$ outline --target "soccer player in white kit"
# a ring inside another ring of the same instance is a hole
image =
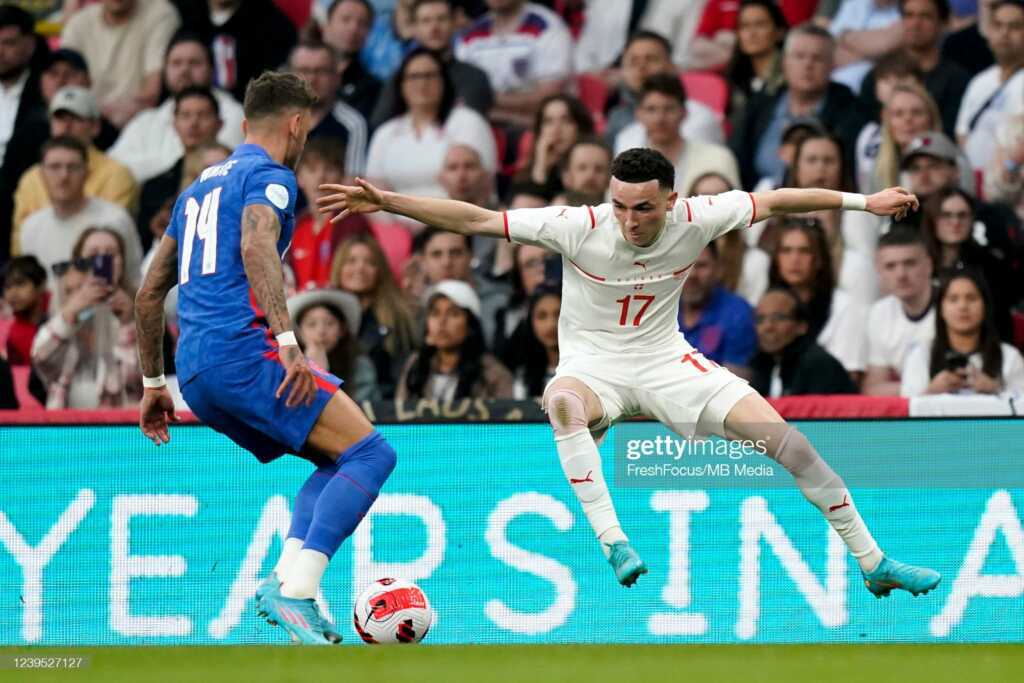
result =
[[[735,192],[681,199],[674,193],[674,167],[657,151],[637,148],[623,152],[612,161],[611,203],[593,207],[554,207],[497,212],[454,200],[414,197],[381,190],[358,178],[356,186],[324,185],[318,202],[321,212],[362,213],[384,210],[461,234],[492,236],[543,247],[563,255],[563,302],[559,324],[560,362],[544,397],[561,465],[620,583],[629,587],[647,570],[619,523],[603,474],[596,440],[616,421],[634,415],[650,415],[686,438],[698,433],[766,443],[766,454],[791,472],[805,497],[821,511],[859,562],[868,589],[879,598],[898,587],[916,595],[933,589],[940,581],[938,572],[897,562],[883,555],[861,518],[845,485],[800,432],[786,423],[771,406],[744,381],[695,350],[679,332],[677,319],[681,289],[690,267],[707,244],[730,230],[740,230],[775,215],[845,208],[900,218],[919,207],[916,197],[901,187],[866,196],[819,189],[783,189],[760,193]]]

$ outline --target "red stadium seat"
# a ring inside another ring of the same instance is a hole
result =
[[[45,407],[29,392],[28,388],[31,371],[31,367],[27,365],[19,365],[11,367],[16,396],[19,403],[20,410],[41,410]]]
[[[1013,337],[1012,344],[1018,348],[1024,348],[1024,313],[1017,311],[1013,311],[1011,315],[1013,332]]]
[[[408,225],[386,220],[379,220],[375,217],[370,220],[372,233],[379,243],[387,258],[390,267],[398,282],[402,282],[402,270],[412,251],[412,237]]]
[[[278,7],[292,22],[299,31],[308,23],[311,14],[312,4],[309,0],[275,0],[275,3]]]
[[[729,90],[726,82],[720,75],[710,72],[690,71],[680,73],[680,77],[689,98],[696,100],[710,107],[719,114],[724,116],[727,108],[729,97]]]

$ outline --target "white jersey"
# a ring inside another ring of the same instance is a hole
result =
[[[687,353],[693,351],[679,330],[678,315],[682,286],[691,266],[708,243],[732,229],[747,227],[757,218],[753,196],[746,192],[732,191],[715,196],[701,196],[677,201],[656,241],[648,247],[637,247],[624,239],[611,205],[510,210],[504,213],[506,237],[517,243],[537,245],[563,255],[563,300],[559,322],[560,364],[580,356],[615,356],[669,352]]]

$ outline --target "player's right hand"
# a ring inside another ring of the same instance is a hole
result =
[[[286,369],[286,376],[277,389],[275,394],[276,398],[280,398],[291,384],[291,389],[286,402],[286,407],[293,407],[302,403],[308,406],[312,405],[317,393],[317,387],[313,373],[298,346],[285,346],[279,348],[279,355],[282,363]]]
[[[331,219],[331,223],[336,223],[351,214],[364,214],[382,210],[384,203],[383,193],[378,188],[361,178],[355,178],[356,186],[349,186],[337,184],[322,184],[318,188],[322,194],[317,200],[318,209],[321,214],[340,212]]]
[[[139,425],[144,435],[152,441],[157,446],[169,442],[170,438],[168,427],[170,422],[177,422],[180,418],[174,413],[174,403],[168,388],[165,386],[157,388],[145,388],[140,405],[140,420]]]

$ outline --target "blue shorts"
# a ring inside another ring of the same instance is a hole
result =
[[[342,384],[342,380],[331,374],[313,369],[318,389],[312,405],[285,406],[291,387],[287,387],[281,398],[275,398],[275,392],[285,376],[285,369],[275,354],[273,359],[268,357],[216,366],[202,371],[181,386],[181,393],[190,408],[201,421],[252,453],[261,463],[267,463],[287,453],[301,455],[308,436],[329,400]]]

